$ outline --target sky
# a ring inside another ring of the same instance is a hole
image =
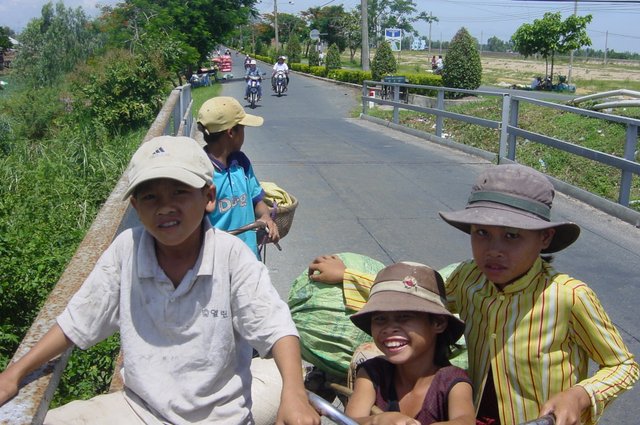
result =
[[[593,14],[593,21],[586,27],[594,49],[612,49],[619,52],[628,51],[640,53],[640,0],[625,0],[589,2],[568,0],[562,1],[551,0],[535,1],[511,0],[414,0],[420,12],[431,13],[440,20],[431,25],[431,41],[448,41],[463,26],[477,39],[484,43],[493,36],[507,42],[520,25],[532,22],[548,11],[559,11],[566,17],[572,14],[577,4],[577,15]],[[46,0],[0,0],[0,26],[7,26],[18,32],[23,29],[30,20],[40,16],[42,7]],[[360,0],[277,0],[278,12],[295,14],[311,7],[342,5],[347,11],[360,6]],[[98,12],[97,4],[114,5],[119,0],[63,0],[67,7],[82,7],[88,15],[95,16]],[[273,12],[273,0],[262,0],[256,6],[260,12]],[[429,25],[423,21],[417,21],[414,26],[421,36],[429,36]]]

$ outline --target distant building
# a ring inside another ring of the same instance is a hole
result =
[[[426,41],[423,39],[414,39],[411,46],[411,50],[424,50],[427,48]]]

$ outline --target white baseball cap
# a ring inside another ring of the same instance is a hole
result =
[[[208,184],[212,184],[214,168],[211,161],[200,145],[193,139],[188,137],[158,136],[141,145],[132,157],[127,175],[129,182],[127,189],[122,199],[127,200],[132,194],[137,186],[144,182],[155,179],[164,178],[173,179],[195,188],[200,188]]]

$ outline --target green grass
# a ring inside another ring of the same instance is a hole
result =
[[[626,129],[624,125],[598,119],[583,117],[576,114],[558,111],[531,104],[521,103],[519,115],[519,127],[534,132],[576,144],[584,147],[622,157],[624,153],[625,135]],[[518,162],[535,168],[568,183],[615,202],[618,198],[621,172],[615,168],[575,155],[520,138],[517,141],[516,158]],[[449,119],[444,119],[443,132],[454,141],[498,154],[500,131]],[[482,98],[477,101],[469,102],[447,108],[448,111],[499,121],[501,116],[501,99],[491,98]],[[434,134],[435,117],[430,114],[401,110],[399,116],[401,124],[413,128]],[[632,180],[631,200],[640,200],[640,177],[634,176]],[[371,115],[388,120],[392,120],[392,111],[375,108],[369,110]],[[636,204],[633,208],[640,211],[640,205]]]
[[[194,117],[197,116],[197,112],[205,101],[220,94],[222,90],[222,83],[215,83],[210,86],[206,87],[204,86],[192,89],[192,93],[193,105],[192,109]]]

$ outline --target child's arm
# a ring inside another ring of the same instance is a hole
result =
[[[337,255],[325,256],[316,257],[309,266],[308,272],[310,280],[321,283],[330,284],[343,283],[345,307],[357,311],[361,309],[364,305],[369,296],[370,290],[375,279],[375,275],[353,269],[347,268],[341,259]]]
[[[262,199],[255,204],[254,209],[256,220],[262,221],[267,224],[269,235],[270,240],[274,242],[279,242],[280,238],[278,227],[271,217],[271,209]]]
[[[272,354],[281,375],[283,383],[280,406],[278,412],[276,424],[312,424],[316,425],[320,424],[320,418],[318,414],[310,404],[304,386],[302,373],[300,347],[298,338],[294,336],[286,336],[277,340],[272,349]]]
[[[16,362],[10,364],[4,372],[0,373],[0,406],[18,393],[19,385],[26,375],[33,371],[55,357],[61,354],[74,344],[65,335],[59,325],[55,324],[25,355]]]
[[[588,423],[596,423],[606,406],[635,383],[639,378],[640,370],[633,356],[625,345],[618,331],[601,304],[595,293],[585,285],[581,285],[572,290],[573,300],[570,323],[575,338],[591,359],[599,364],[599,370],[592,376],[582,380],[570,388],[551,397],[541,408],[541,415],[552,413],[556,416],[558,425],[581,424],[581,415],[588,413],[589,418]]]
[[[328,284],[335,284],[343,282],[346,267],[342,260],[336,255],[323,255],[315,258],[310,264],[308,268],[308,273],[310,280],[317,282]]]
[[[475,425],[475,409],[473,403],[472,387],[470,383],[464,382],[459,382],[453,386],[448,395],[448,416],[449,420],[445,422],[439,422],[435,424],[466,425]]]

